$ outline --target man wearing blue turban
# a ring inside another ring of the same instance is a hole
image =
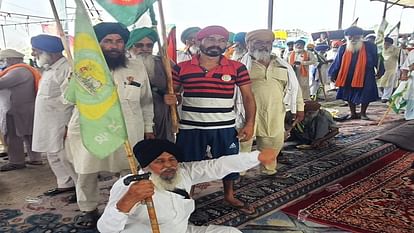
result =
[[[64,48],[60,38],[55,36],[43,34],[31,38],[32,50],[32,56],[34,56],[39,66],[43,68],[42,77],[37,94],[35,104],[35,108],[32,147],[34,151],[45,153],[50,166],[57,179],[57,188],[46,191],[44,194],[48,196],[53,196],[62,193],[75,190],[75,184],[77,176],[72,165],[68,160],[65,148],[65,141],[64,136],[66,132],[66,128],[69,122],[73,108],[73,106],[63,102],[61,96],[63,95],[62,90],[66,89],[71,70],[69,63],[62,53]],[[76,195],[70,196],[69,202],[76,202]]]
[[[129,59],[126,56],[125,46],[128,42],[130,32],[122,25],[118,23],[112,23],[104,22],[94,26],[95,33],[107,63],[113,76],[113,80],[117,89],[127,129],[129,143],[134,144],[145,138],[153,138],[153,120],[154,116],[152,95],[148,76],[144,65],[141,61]],[[99,172],[105,171],[117,173],[129,169],[129,166],[126,153],[122,147],[110,155],[103,159],[99,159],[88,152],[83,145],[80,134],[79,121],[79,114],[76,106],[68,127],[67,143],[76,173],[78,174],[78,179],[76,184],[77,202],[82,214],[76,219],[75,224],[78,228],[95,228],[98,217],[98,211],[97,209],[99,197],[98,178]]]
[[[347,101],[350,108],[351,119],[356,119],[369,120],[369,119],[366,113],[369,103],[375,101],[379,98],[376,82],[376,77],[380,77],[384,72],[383,67],[378,61],[377,49],[374,43],[363,40],[364,29],[354,26],[352,26],[344,31],[347,41],[346,45],[342,45],[339,49],[338,53],[333,62],[329,70],[329,76],[334,80],[337,87],[339,87],[336,98]],[[361,112],[357,114],[356,109],[357,104],[361,104]]]

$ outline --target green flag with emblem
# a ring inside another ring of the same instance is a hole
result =
[[[77,5],[75,27],[74,56],[74,63],[73,74],[64,97],[69,101],[75,104],[79,112],[79,122],[82,141],[86,149],[92,154],[100,158],[104,158],[119,148],[127,139],[127,133],[117,90],[99,44],[96,38],[92,25],[85,8],[81,0],[75,0]]]

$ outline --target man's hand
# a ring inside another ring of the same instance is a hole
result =
[[[117,202],[116,206],[118,210],[124,213],[129,213],[136,203],[138,203],[154,195],[154,184],[149,180],[142,180],[132,184],[122,198]]]
[[[153,133],[144,133],[144,139],[155,139],[155,134]]]
[[[295,115],[294,113],[294,120],[295,118],[293,125],[294,123],[294,125],[303,121],[304,117],[304,111],[297,111]]]
[[[177,95],[175,94],[165,94],[164,97],[164,102],[165,104],[170,106],[175,105],[177,104],[178,100]]]
[[[243,128],[239,130],[237,137],[241,142],[243,142],[247,141],[251,139],[253,135],[254,128],[253,124],[246,124]]]
[[[268,165],[273,163],[276,159],[276,151],[277,150],[268,148],[269,149],[262,149],[259,154],[258,159],[262,165]]]

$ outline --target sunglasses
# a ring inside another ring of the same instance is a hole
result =
[[[153,43],[144,43],[146,44],[142,43],[138,43],[134,44],[134,47],[137,48],[142,48],[147,47],[145,48],[151,49],[155,46],[154,45]]]

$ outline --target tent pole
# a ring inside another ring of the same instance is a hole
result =
[[[6,40],[5,36],[4,27],[5,26],[1,25],[2,37],[3,39],[4,49],[6,49]]]
[[[343,12],[344,2],[344,0],[340,0],[339,13],[338,25],[338,29],[342,29]]]
[[[274,2],[273,0],[269,0],[268,13],[268,29],[271,30],[272,30],[273,16],[273,8]]]
[[[386,14],[387,10],[388,0],[385,0],[384,5],[383,18],[386,18]]]

